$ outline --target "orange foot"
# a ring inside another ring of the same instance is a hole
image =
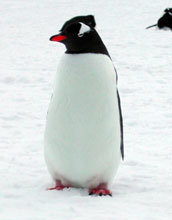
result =
[[[112,196],[112,192],[111,191],[107,189],[107,185],[105,184],[101,184],[95,188],[89,189],[89,195],[92,195],[105,196],[107,195]]]
[[[56,180],[56,184],[55,187],[51,187],[46,190],[63,190],[64,188],[68,188],[71,186],[69,185],[64,185],[60,182],[62,181]]]

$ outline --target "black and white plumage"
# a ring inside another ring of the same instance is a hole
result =
[[[167,28],[172,30],[172,8],[166,8],[164,11],[164,13],[162,17],[156,22],[158,23],[147,27],[146,29],[148,29],[154,27],[158,27],[160,29],[165,29]]]
[[[82,23],[74,18],[75,22],[66,22],[59,34],[51,37],[50,40],[60,42],[65,45],[67,50],[59,62],[55,82],[55,87],[53,93],[53,97],[50,104],[48,112],[45,133],[45,158],[49,172],[56,182],[56,189],[61,189],[68,186],[88,188],[91,194],[98,194],[102,195],[111,194],[106,187],[112,183],[113,178],[118,168],[121,156],[123,157],[123,133],[122,116],[120,104],[120,100],[116,85],[117,77],[114,67],[108,52],[105,46],[97,32],[92,25],[87,25],[82,16]]]

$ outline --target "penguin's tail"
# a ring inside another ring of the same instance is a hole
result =
[[[147,29],[157,26],[157,24],[152,25],[145,28]]]

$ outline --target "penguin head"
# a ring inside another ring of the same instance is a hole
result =
[[[50,40],[62,43],[65,45],[68,52],[79,52],[83,51],[88,48],[91,44],[96,34],[95,30],[89,26],[83,23],[79,22],[75,23],[73,23],[68,25],[60,31],[60,33],[51,37]]]
[[[64,24],[60,31],[60,33],[56,35],[53,35],[50,39],[50,41],[54,41],[59,42],[64,44],[66,48],[67,49],[65,53],[100,53],[104,54],[109,55],[106,48],[97,32],[94,27],[95,27],[95,23],[93,21],[91,24],[87,24],[86,20],[84,20],[84,22],[79,21],[84,19],[79,19],[84,16],[80,16],[70,20]]]
[[[167,8],[163,11],[166,13],[172,14],[172,8]]]

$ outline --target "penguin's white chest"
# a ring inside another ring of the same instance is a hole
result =
[[[116,78],[114,68],[112,63],[108,56],[99,54],[89,54],[85,54],[73,55],[65,54],[59,62],[52,99],[49,107],[45,132],[45,158],[49,171],[53,178],[77,187],[93,187],[103,182],[110,183],[118,167],[120,159],[120,126],[119,111],[116,90]]]

